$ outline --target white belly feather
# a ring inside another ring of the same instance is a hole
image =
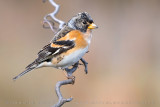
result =
[[[66,68],[74,64],[80,60],[88,50],[88,45],[86,48],[80,49],[76,51],[71,54],[69,54],[69,55],[64,57],[63,60],[60,61],[56,66],[61,68],[62,69]]]

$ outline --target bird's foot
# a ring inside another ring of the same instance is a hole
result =
[[[85,67],[85,70],[84,70],[87,75],[88,71],[88,64],[83,58],[79,59],[81,60]]]
[[[66,73],[66,77],[69,79],[72,79],[73,83],[72,84],[76,83],[75,82],[75,76],[72,75],[76,70],[78,68],[79,62],[78,62],[74,64],[72,68],[65,68]]]
[[[74,64],[72,68],[65,68],[65,70],[67,73],[67,75],[72,75],[76,70],[78,68],[79,62],[78,62]]]

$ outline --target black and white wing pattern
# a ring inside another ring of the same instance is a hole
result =
[[[52,43],[51,43],[43,48],[38,54],[38,56],[37,61],[40,62],[46,61],[51,60],[49,59],[60,54],[67,51],[68,50],[74,47],[75,45],[74,41],[66,40],[68,41],[55,41]]]

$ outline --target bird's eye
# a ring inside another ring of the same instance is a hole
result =
[[[85,21],[81,22],[84,24],[87,24],[87,22]]]

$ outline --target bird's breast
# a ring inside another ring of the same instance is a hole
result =
[[[63,57],[64,58],[60,60],[59,63],[58,62],[56,66],[61,68],[62,69],[66,68],[74,64],[80,60],[88,50],[88,45],[87,47],[79,49],[78,50],[72,49],[68,51],[67,52],[67,53],[62,55]]]

